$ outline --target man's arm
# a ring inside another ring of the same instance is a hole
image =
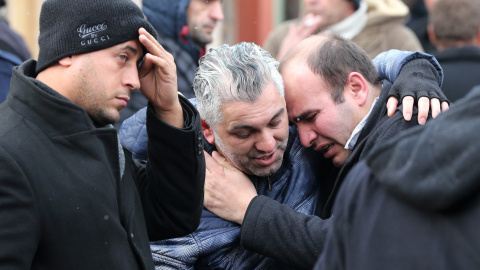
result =
[[[273,258],[278,261],[291,266],[295,269],[311,269],[323,249],[327,234],[330,229],[333,218],[324,220],[317,216],[313,215],[307,215],[293,210],[290,206],[282,204],[274,200],[264,196],[256,196],[250,203],[243,220],[240,242],[243,247]]]
[[[296,269],[311,269],[320,253],[323,247],[327,231],[330,225],[330,220],[324,220],[314,215],[307,215],[293,210],[290,206],[282,204],[270,198],[263,196],[257,196],[256,190],[249,178],[233,166],[221,155],[214,151],[211,157],[206,153],[205,205],[210,211],[224,219],[241,224],[241,246],[256,252],[273,258],[278,261],[292,266]]]
[[[136,177],[138,190],[140,194],[150,240],[157,240],[185,235],[194,231],[198,226],[202,212],[205,169],[200,119],[197,111],[186,99],[178,95],[176,83],[176,68],[172,57],[145,29],[139,29],[140,41],[148,51],[144,62],[139,70],[142,92],[149,101],[147,112],[148,160],[145,171],[138,170]]]
[[[388,113],[389,117],[393,115],[398,105],[398,101],[401,100],[404,108],[404,117],[407,121],[411,120],[415,99],[418,99],[418,105],[419,111],[418,118],[420,124],[424,124],[428,116],[429,111],[431,106],[433,119],[442,111],[448,110],[449,106],[448,100],[440,89],[443,79],[443,71],[436,58],[431,55],[425,53],[394,50],[389,50],[378,55],[373,61],[381,78],[389,81],[393,86],[389,94],[389,99],[387,103]]]

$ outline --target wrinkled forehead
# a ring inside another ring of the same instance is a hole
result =
[[[282,96],[274,89],[267,89],[255,102],[241,101],[232,101],[223,103],[220,110],[223,117],[223,124],[230,128],[241,126],[249,126],[253,128],[260,128],[270,123],[274,119],[281,116],[286,116],[286,103]]]

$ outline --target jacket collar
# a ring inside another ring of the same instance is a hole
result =
[[[11,90],[5,104],[42,130],[50,136],[56,136],[69,135],[81,132],[97,130],[85,109],[75,104],[48,86],[35,79],[35,74],[36,62],[32,59],[25,62],[21,66],[14,68],[12,77]]]
[[[443,51],[438,52],[434,54],[438,61],[453,61],[458,62],[459,60],[476,61],[480,61],[480,47],[476,46],[466,46],[462,47],[458,47],[447,49]]]

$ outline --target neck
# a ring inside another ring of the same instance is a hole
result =
[[[460,41],[449,43],[439,44],[436,46],[438,51],[441,51],[453,48],[457,48],[469,46],[475,46],[480,47],[479,41],[471,39],[473,40],[465,41]]]
[[[63,80],[66,76],[62,75],[63,73],[58,65],[54,65],[42,71],[36,76],[36,79],[46,85],[68,99],[70,99],[68,95],[68,91],[65,89],[64,85]]]

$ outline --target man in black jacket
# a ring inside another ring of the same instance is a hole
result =
[[[434,3],[429,14],[429,24],[428,31],[430,39],[436,47],[438,51],[434,53],[445,72],[445,76],[442,87],[442,90],[451,102],[455,102],[466,94],[475,86],[480,84],[480,78],[478,75],[480,72],[480,2],[477,0],[459,0],[455,1],[445,0],[433,0]]]
[[[480,259],[477,254],[480,249],[480,233],[478,229],[480,213],[480,168],[478,164],[480,157],[480,142],[478,138],[480,131],[480,87],[476,87],[468,94],[435,120],[429,122],[423,127],[416,127],[383,144],[374,150],[348,174],[339,193],[333,214],[335,219],[322,255],[316,265],[316,269],[480,269]]]
[[[157,240],[185,235],[195,230],[198,225],[202,209],[205,170],[200,121],[197,111],[187,100],[178,96],[173,58],[156,42],[154,29],[146,20],[140,9],[130,0],[48,0],[43,3],[40,19],[39,53],[38,62],[29,60],[14,70],[11,90],[6,100],[0,107],[0,245],[0,268],[19,269],[154,269],[148,240]],[[147,115],[147,125],[149,140],[149,161],[147,165],[134,163],[130,152],[121,148],[113,124],[119,117],[119,111],[125,107],[131,91],[139,88],[149,100]]]
[[[311,37],[303,41],[283,58],[280,67],[285,84],[285,96],[289,121],[297,126],[302,145],[323,152],[325,158],[331,159],[341,170],[331,175],[334,180],[319,179],[324,187],[331,188],[326,206],[320,214],[309,216],[296,212],[288,206],[280,204],[263,196],[250,197],[244,196],[251,187],[228,170],[224,173],[229,181],[215,181],[216,185],[211,185],[209,179],[206,183],[206,195],[205,200],[207,207],[218,215],[229,220],[242,221],[241,243],[244,247],[302,269],[311,268],[320,253],[331,222],[329,218],[332,204],[346,172],[366,154],[376,143],[394,136],[402,130],[418,124],[417,117],[410,121],[403,121],[403,106],[399,107],[393,116],[389,117],[385,106],[388,96],[388,90],[391,86],[387,81],[383,81],[383,89],[375,68],[365,52],[353,43],[337,36],[324,35]],[[423,76],[417,90],[435,88],[440,80],[439,75],[427,60],[422,59],[405,64],[406,72],[400,74],[397,80],[404,81],[407,77],[414,78],[408,71],[412,65]],[[440,102],[436,99],[435,113],[439,111]],[[248,209],[240,207],[245,201],[249,202]],[[207,157],[207,166],[211,159]]]

